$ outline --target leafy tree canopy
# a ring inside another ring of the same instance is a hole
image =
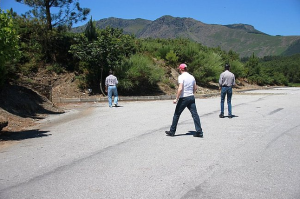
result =
[[[70,27],[75,23],[86,20],[86,16],[90,13],[90,9],[86,8],[81,8],[79,3],[78,0],[16,0],[17,2],[25,4],[33,8],[33,9],[26,13],[27,16],[31,16],[37,18],[38,18],[46,22],[48,29],[48,30],[52,30],[53,27],[66,26]],[[55,8],[56,13],[52,13],[50,9]]]
[[[2,86],[5,80],[8,69],[5,65],[5,62],[18,57],[20,55],[18,41],[19,43],[19,38],[16,31],[14,21],[12,16],[10,12],[8,11],[7,13],[3,11],[0,8],[0,61],[0,86]]]

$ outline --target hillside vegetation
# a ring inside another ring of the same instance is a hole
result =
[[[219,47],[223,50],[227,51],[231,50],[237,52],[240,57],[249,57],[254,53],[257,57],[286,55],[286,56],[300,53],[300,36],[271,36],[255,29],[252,25],[242,24],[221,25],[213,24],[206,24],[191,18],[183,18],[168,16],[163,16],[153,21],[141,19],[127,19],[113,18],[113,17],[96,21],[95,26],[100,29],[104,29],[109,26],[109,27],[123,29],[125,34],[132,34],[139,38],[162,38],[167,39],[186,38],[208,47]],[[83,32],[86,26],[77,27],[72,29],[73,32]]]
[[[211,83],[217,83],[225,63],[230,63],[231,71],[235,74],[237,79],[242,79],[254,84],[265,85],[286,85],[299,82],[299,74],[298,55],[285,58],[283,64],[279,65],[278,61],[272,63],[272,68],[265,62],[284,58],[276,56],[269,56],[265,59],[259,57],[253,53],[249,57],[240,59],[240,54],[232,50],[226,51],[220,47],[212,47],[181,37],[182,29],[186,29],[191,33],[204,27],[211,30],[209,38],[220,34],[220,28],[229,35],[253,34],[257,38],[267,37],[275,42],[277,37],[271,37],[256,30],[251,26],[240,25],[222,26],[204,24],[189,18],[175,18],[166,16],[152,22],[140,19],[129,21],[114,19],[107,20],[106,22],[113,20],[115,24],[122,25],[127,31],[134,27],[140,39],[133,35],[125,34],[122,29],[114,28],[108,26],[104,29],[99,29],[96,22],[90,20],[86,25],[83,33],[72,33],[68,31],[67,27],[61,26],[50,30],[48,24],[37,18],[30,20],[12,13],[1,12],[9,23],[2,29],[11,30],[1,34],[9,34],[12,41],[2,45],[2,53],[7,54],[7,59],[2,62],[1,69],[5,75],[0,78],[2,83],[10,81],[23,81],[35,83],[35,77],[41,69],[47,73],[73,73],[79,89],[83,91],[89,88],[96,93],[103,93],[104,80],[111,68],[120,81],[119,88],[120,93],[124,95],[147,95],[155,93],[163,94],[158,85],[165,85],[164,87],[175,88],[176,84],[170,75],[172,70],[177,68],[178,64],[185,63],[189,66],[189,70],[196,78],[198,85],[207,86]],[[145,36],[150,32],[167,35],[171,34],[176,39],[150,38]],[[41,83],[52,87],[56,85],[55,80],[46,80],[40,77]],[[17,50],[5,51],[5,45],[12,45],[8,48]],[[228,45],[235,45],[235,41],[228,41]],[[170,27],[177,31],[169,31]],[[253,45],[257,48],[256,44],[253,40]],[[264,44],[267,45],[267,39]],[[154,24],[161,24],[160,26]]]

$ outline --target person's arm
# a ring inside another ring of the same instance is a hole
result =
[[[222,85],[223,73],[222,73],[219,78],[219,91],[222,87]]]
[[[181,94],[183,87],[183,83],[180,83],[177,91],[176,99],[174,99],[173,103],[176,104]]]
[[[107,82],[108,84],[107,79],[106,77],[105,84],[105,92],[107,92],[108,87]]]
[[[197,90],[197,86],[195,81],[193,88],[193,94],[195,94]]]
[[[232,85],[234,88],[235,84],[235,75],[233,73],[233,83]]]

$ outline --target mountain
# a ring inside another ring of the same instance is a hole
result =
[[[132,34],[136,35],[146,27],[147,25],[152,23],[152,21],[138,18],[136,19],[130,19],[130,20],[111,17],[109,18],[103,19],[96,21],[96,27],[100,29],[104,29],[108,26],[115,28],[123,29],[124,34]],[[80,26],[72,29],[72,32],[82,32],[85,30],[86,26],[85,24],[84,26]]]
[[[232,50],[239,53],[240,57],[246,57],[250,56],[254,53],[257,57],[270,56],[270,55],[275,56],[282,55],[286,56],[294,54],[300,53],[300,36],[272,36],[257,30],[252,25],[242,24],[221,25],[213,24],[206,24],[191,18],[182,18],[165,15],[153,21],[137,18],[139,19],[133,19],[107,18],[96,21],[96,26],[101,29],[102,29],[108,26],[115,28],[122,28],[125,34],[133,34],[138,38],[149,38],[147,37],[156,38],[187,38],[206,46],[211,47],[219,47],[223,50],[227,51]],[[72,29],[73,32],[82,32],[86,26],[83,26]]]

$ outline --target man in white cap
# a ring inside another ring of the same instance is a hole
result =
[[[185,64],[180,64],[179,68],[178,68],[181,75],[178,78],[179,87],[178,88],[176,98],[172,103],[177,104],[176,107],[173,118],[173,121],[169,131],[165,131],[165,133],[169,136],[174,136],[176,131],[177,125],[181,114],[186,107],[188,108],[191,113],[193,118],[196,131],[196,132],[193,137],[203,137],[203,132],[201,126],[199,115],[198,115],[196,106],[195,101],[194,93],[196,92],[197,88],[196,82],[194,77],[190,74],[187,71],[187,65]]]

